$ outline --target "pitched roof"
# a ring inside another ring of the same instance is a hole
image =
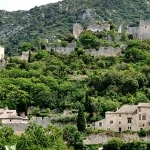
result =
[[[136,106],[141,107],[150,107],[150,103],[140,103]]]
[[[118,111],[117,109],[116,113],[131,113],[131,114],[136,112],[137,108],[137,105],[126,105],[122,106]]]

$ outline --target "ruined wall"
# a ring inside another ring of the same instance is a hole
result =
[[[137,133],[128,134],[126,133],[120,133],[112,135],[108,135],[105,133],[102,133],[98,134],[90,134],[86,139],[85,141],[84,139],[84,144],[103,144],[107,143],[110,139],[114,138],[118,138],[124,141],[125,142],[132,142],[134,140],[143,141],[150,142],[150,135],[148,135],[145,137],[139,137]]]
[[[139,28],[137,27],[129,27],[127,31],[127,34],[132,34],[133,36],[133,38],[135,38],[139,37]]]
[[[85,50],[86,52],[94,56],[101,56],[99,55],[108,56],[113,56],[120,55],[123,48],[124,50],[125,48],[125,46],[121,46],[119,47],[115,47],[117,48],[111,47],[101,47],[97,50],[93,49]],[[75,49],[76,45],[75,43],[71,48],[71,46],[63,47],[57,47],[55,48],[51,46],[47,47],[46,49],[49,51],[52,49],[55,51],[59,53],[68,54],[68,55]]]
[[[91,50],[87,50],[87,52],[94,56],[101,56],[99,55],[108,56],[113,56],[120,55],[122,50],[120,47],[115,48],[113,47],[100,47],[100,49],[98,50],[93,49]]]
[[[21,60],[25,60],[28,61],[29,53],[29,51],[25,51],[27,52],[23,51],[21,55],[17,57],[17,58]]]
[[[95,32],[99,31],[100,32],[105,30],[108,31],[110,30],[110,24],[104,24],[100,25],[96,24],[97,25],[89,25],[87,28],[87,30],[91,30],[89,31]]]
[[[70,43],[65,47],[58,46],[60,47],[48,46],[47,45],[46,50],[49,51],[52,49],[57,52],[60,53],[66,54],[70,54],[76,47],[76,43]]]

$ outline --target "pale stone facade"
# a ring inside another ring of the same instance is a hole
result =
[[[148,21],[140,20],[139,25],[139,27],[129,27],[127,31],[127,34],[132,34],[133,36],[133,38],[138,38],[142,40],[150,39],[150,21]]]
[[[0,46],[0,60],[3,60],[4,58],[4,47]]]
[[[125,105],[123,106],[115,112],[106,112],[105,115],[105,119],[98,121],[93,124],[95,128],[95,129],[99,129],[110,130],[117,132],[129,130],[136,131],[143,129],[148,130],[150,129],[150,103],[140,103],[137,105]]]
[[[27,125],[27,120],[28,120],[25,116],[25,118],[18,116],[16,110],[10,110],[7,108],[3,108],[5,109],[0,109],[0,119],[3,124],[14,123],[20,123],[18,124],[22,123],[26,123]]]
[[[77,23],[73,25],[73,34],[76,39],[78,39],[79,36],[83,30],[81,26]]]

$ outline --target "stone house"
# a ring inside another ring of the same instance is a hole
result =
[[[18,116],[16,110],[9,110],[7,107],[3,109],[0,109],[0,122],[1,120],[2,124],[6,125],[4,124],[16,123],[20,123],[18,124],[22,123],[26,123],[27,125],[28,119],[26,117],[22,117]]]
[[[150,21],[148,21],[140,20],[139,25],[139,27],[129,27],[127,31],[127,34],[132,34],[133,36],[133,38],[138,38],[142,40],[150,39]]]
[[[150,128],[150,103],[140,103],[137,105],[125,105],[123,106],[115,112],[109,112],[111,111],[105,112],[105,119],[92,123],[95,128],[96,129],[111,130],[117,132],[125,131],[128,130],[137,131],[142,129],[149,130]]]

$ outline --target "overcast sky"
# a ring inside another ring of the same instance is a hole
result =
[[[0,0],[0,9],[3,10],[1,9],[9,11],[24,10],[28,10],[36,6],[39,6],[47,4],[56,2],[61,1],[63,0]]]

